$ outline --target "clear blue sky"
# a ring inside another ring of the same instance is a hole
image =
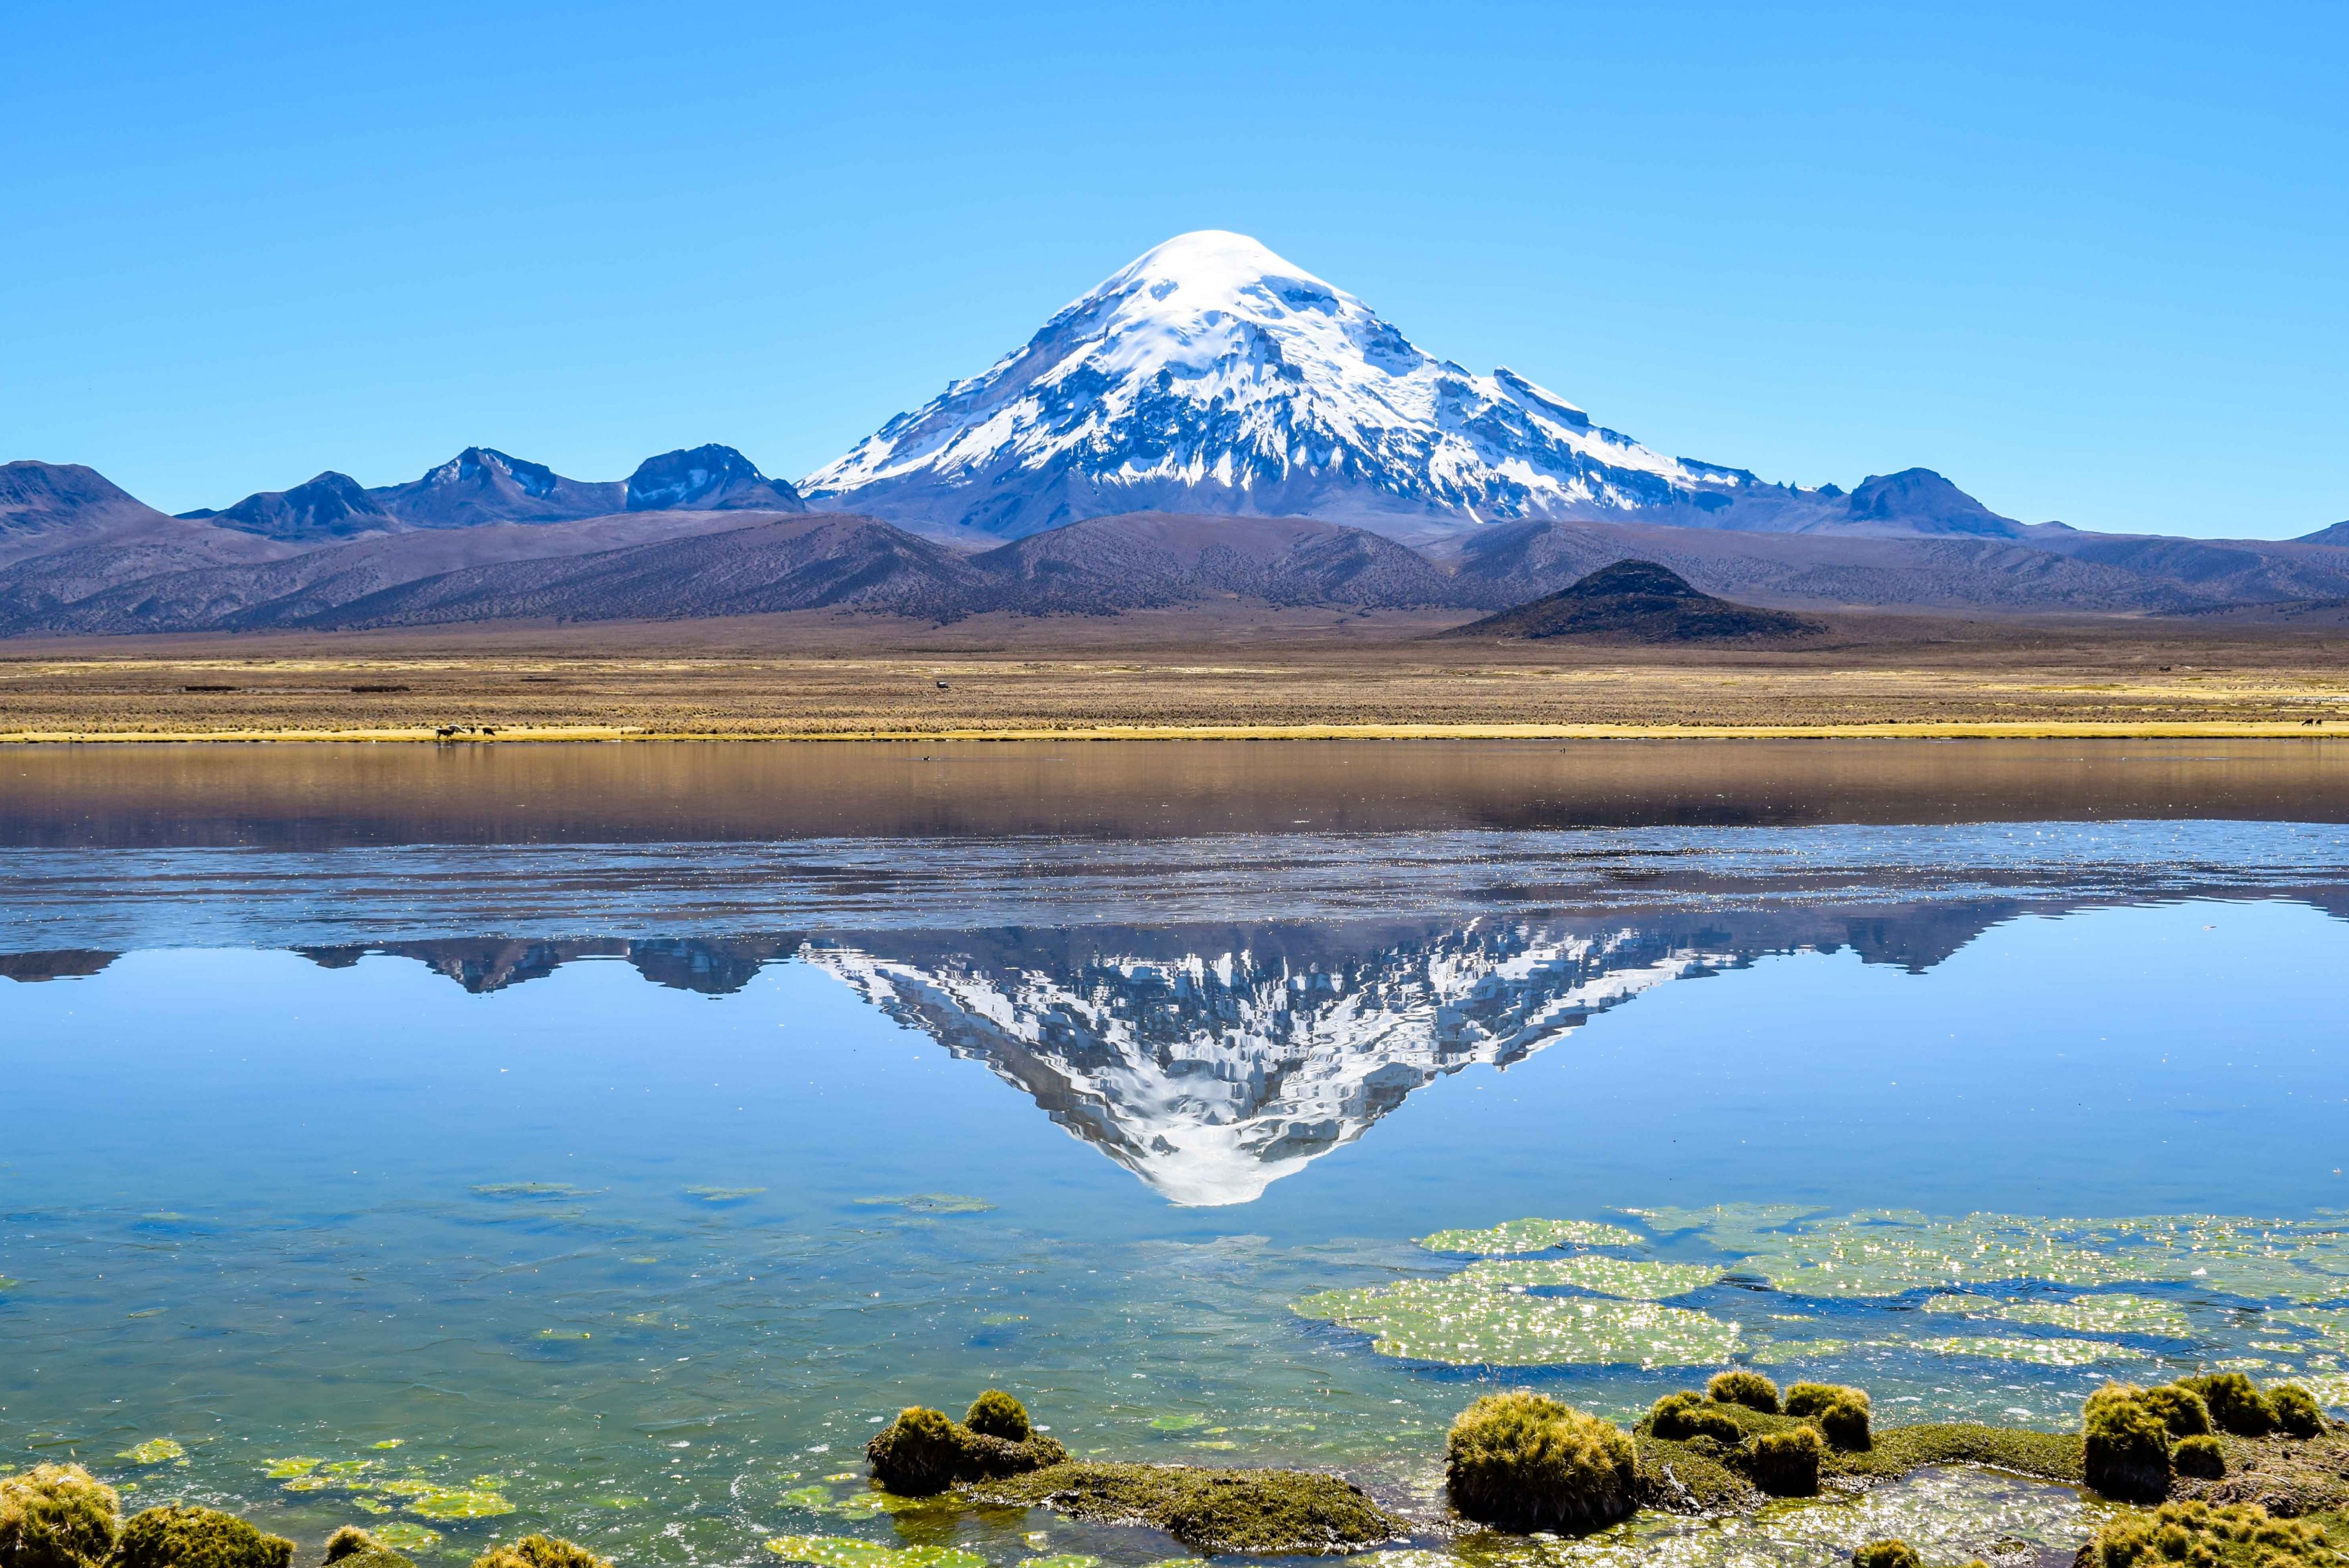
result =
[[[1156,241],[1195,227],[1238,229],[1364,298],[1425,348],[1481,370],[1506,362],[1651,445],[1808,484],[1926,464],[2012,516],[2112,529],[2281,537],[2349,517],[2349,12],[2343,5],[1298,4],[728,5],[11,3],[0,10],[0,455],[89,463],[167,510],[220,504],[335,467],[374,485],[407,479],[476,441],[601,480],[660,449],[718,439],[792,479],[1022,341],[1046,315]]]

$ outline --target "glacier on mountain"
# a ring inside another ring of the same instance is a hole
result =
[[[916,525],[1015,538],[1099,513],[1153,510],[1342,518],[1405,536],[1508,518],[1620,515],[1656,509],[1713,510],[1744,490],[1783,490],[1741,470],[1664,456],[1592,421],[1582,409],[1504,367],[1484,377],[1425,354],[1358,299],[1240,234],[1204,230],[1160,244],[1053,316],[1023,347],[882,428],[797,487],[808,500]]]

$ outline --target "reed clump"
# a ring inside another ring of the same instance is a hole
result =
[[[2084,1475],[2089,1487],[2106,1497],[2135,1502],[2158,1501],[2168,1494],[2172,1475],[2168,1429],[2159,1411],[2144,1398],[2147,1391],[2134,1386],[2111,1383],[2090,1396],[2083,1409]]]
[[[119,1493],[76,1464],[44,1464],[21,1474],[0,1479],[0,1568],[95,1568],[113,1553],[120,1532]]]
[[[1735,1405],[1764,1414],[1780,1414],[1779,1388],[1772,1380],[1764,1375],[1748,1370],[1733,1369],[1715,1374],[1709,1381],[1705,1392],[1706,1399],[1717,1404]]]
[[[612,1563],[565,1539],[533,1533],[511,1543],[497,1545],[475,1558],[471,1568],[613,1568]]]
[[[2347,1559],[2327,1542],[2322,1530],[2306,1521],[2274,1517],[2256,1504],[2217,1506],[2192,1501],[2162,1504],[2156,1511],[2125,1513],[2106,1522],[2075,1559],[2080,1568],[2337,1568]]]
[[[1059,1441],[1034,1430],[1020,1402],[999,1390],[988,1390],[969,1408],[974,1420],[957,1423],[936,1409],[911,1406],[868,1442],[866,1451],[872,1472],[887,1491],[904,1496],[931,1496],[964,1482],[1021,1474],[1064,1462],[1069,1456]]]
[[[148,1509],[133,1516],[124,1527],[111,1563],[117,1568],[290,1568],[295,1545],[290,1540],[266,1533],[230,1513],[197,1505],[170,1505]]]
[[[1481,1398],[1461,1413],[1449,1430],[1446,1457],[1447,1485],[1454,1506],[1469,1519],[1506,1529],[1583,1533],[1617,1522],[1634,1511],[1637,1454],[1633,1440],[1614,1424],[1536,1393],[1514,1392]]]
[[[1747,1461],[1755,1485],[1763,1491],[1778,1497],[1805,1497],[1817,1495],[1824,1443],[1816,1430],[1807,1425],[1798,1425],[1783,1430],[1764,1433],[1753,1439]]]
[[[1866,1543],[1855,1551],[1853,1558],[1854,1568],[1923,1568],[1921,1555],[1904,1540],[1890,1538]]]

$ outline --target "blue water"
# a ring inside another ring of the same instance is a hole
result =
[[[633,1561],[751,1562],[776,1531],[889,1538],[911,1526],[811,1509],[784,1494],[843,1473],[887,1411],[1008,1386],[1081,1454],[1340,1466],[1401,1501],[1433,1501],[1444,1422],[1484,1386],[1532,1382],[1622,1418],[1706,1368],[1450,1366],[1379,1355],[1366,1336],[1294,1315],[1300,1296],[1459,1269],[1413,1237],[1526,1216],[1605,1220],[1642,1232],[1622,1256],[1702,1260],[1722,1249],[1624,1212],[1755,1202],[1945,1216],[2240,1215],[2313,1224],[2349,1208],[2348,833],[2332,826],[2175,823],[1402,835],[1127,843],[838,841],[763,849],[0,851],[0,1059],[10,1106],[0,1151],[0,1448],[17,1461],[72,1454],[140,1489],[228,1503],[308,1538],[360,1516],[425,1522],[452,1559],[520,1529],[555,1528]],[[2060,1428],[2105,1377],[2241,1361],[2321,1383],[2349,1346],[2265,1315],[2349,1296],[2349,1256],[2317,1249],[2293,1298],[2166,1278],[2127,1286],[2184,1313],[2185,1333],[2098,1333],[1921,1313],[1927,1292],[1812,1301],[1742,1275],[1672,1300],[1745,1335],[1846,1346],[1774,1372],[1866,1382],[1887,1419],[1985,1418]],[[932,1529],[1010,1563],[1034,1543],[1140,1563],[1172,1550],[1162,1539],[970,1516]],[[2135,1359],[2059,1367],[1904,1346],[1925,1333],[2102,1344]],[[424,1521],[371,1482],[401,1477],[495,1495],[512,1512]],[[293,1491],[263,1472],[288,1455],[366,1462],[350,1485]],[[1982,1287],[1996,1301],[2068,1303],[2077,1291],[2030,1278]],[[186,1460],[145,1467],[113,1456],[168,1436]]]

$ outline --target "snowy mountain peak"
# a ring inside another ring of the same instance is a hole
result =
[[[1240,233],[1202,230],[1162,242],[1059,313],[1020,349],[883,428],[799,486],[804,496],[916,524],[1016,538],[1091,515],[1143,510],[1338,517],[1409,536],[1509,517],[1618,514],[1659,506],[1692,505],[1754,481],[1738,471],[1678,461],[1596,425],[1575,405],[1507,369],[1480,377],[1423,351],[1361,301]]]

